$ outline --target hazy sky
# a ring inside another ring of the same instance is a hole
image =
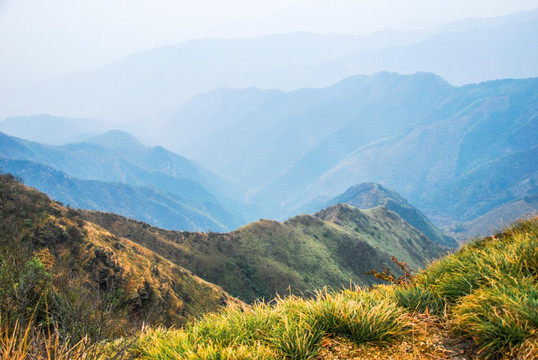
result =
[[[108,63],[134,52],[164,45],[176,44],[191,38],[216,37],[250,37],[273,33],[304,31],[324,33],[366,34],[387,28],[405,29],[430,28],[444,22],[467,17],[491,17],[538,8],[538,0],[263,0],[86,0],[0,0],[0,82],[20,81],[59,74]]]

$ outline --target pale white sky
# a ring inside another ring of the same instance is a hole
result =
[[[0,0],[0,82],[26,81],[56,75],[89,67],[104,65],[134,52],[155,47],[180,43],[191,38],[218,37],[252,37],[266,34],[305,31],[321,33],[366,34],[388,28],[405,30],[415,28],[427,29],[444,22],[469,17],[493,17],[538,8],[538,0],[262,0],[41,0]]]

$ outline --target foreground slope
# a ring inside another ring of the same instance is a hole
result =
[[[272,299],[278,294],[294,293],[299,294],[326,286],[338,288],[351,282],[366,285],[375,280],[363,274],[373,268],[383,266],[395,270],[390,256],[395,256],[401,261],[406,261],[415,269],[423,267],[427,261],[440,255],[445,250],[408,224],[394,212],[382,207],[365,210],[359,210],[347,205],[337,205],[313,215],[301,215],[282,222],[262,220],[249,224],[229,233],[203,233],[166,231],[113,214],[83,211],[85,218],[102,226],[117,236],[127,237],[152,250],[171,261],[184,266],[199,276],[222,287],[231,294],[249,302],[259,298]]]
[[[411,280],[371,289],[352,288],[337,292],[319,291],[315,298],[306,300],[292,296],[278,300],[273,304],[256,304],[246,311],[230,308],[220,314],[210,315],[186,328],[179,330],[152,329],[142,334],[131,350],[131,354],[140,359],[190,359],[194,358],[251,359],[391,359],[399,360],[444,359],[535,359],[538,355],[538,276],[538,218],[526,220],[491,237],[470,243],[454,254],[438,260]]]
[[[2,290],[0,294],[0,308],[2,312],[2,324],[28,320],[23,314],[29,315],[37,307],[36,321],[42,321],[47,312],[53,314],[63,331],[74,332],[84,329],[97,332],[110,331],[109,335],[124,333],[144,323],[179,325],[208,311],[216,311],[220,306],[236,301],[218,287],[202,280],[181,266],[174,264],[148,249],[125,238],[117,237],[95,224],[82,219],[77,211],[64,207],[50,199],[45,195],[20,183],[11,175],[0,175],[0,280]],[[80,333],[76,336],[96,335]]]

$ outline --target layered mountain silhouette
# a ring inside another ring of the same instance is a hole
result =
[[[59,114],[66,116],[131,120],[146,117],[143,121],[155,123],[160,116],[155,116],[160,110],[174,108],[199,93],[210,91],[220,87],[240,88],[254,86],[267,89],[274,88],[289,90],[307,87],[325,87],[352,75],[389,71],[408,73],[423,71],[436,72],[454,85],[509,77],[524,78],[538,75],[538,62],[534,39],[537,35],[538,11],[533,11],[497,18],[461,21],[443,26],[431,32],[408,32],[386,31],[365,36],[326,35],[303,33],[271,35],[258,38],[232,39],[210,39],[192,40],[178,45],[148,50],[134,54],[112,64],[67,75],[26,88],[19,92],[13,91],[0,106],[14,114]],[[149,130],[147,125],[137,135],[142,135]]]
[[[0,168],[5,172],[9,171],[23,178],[28,184],[46,192],[58,200],[75,207],[113,211],[171,229],[186,230],[221,231],[230,230],[243,224],[245,220],[235,207],[236,202],[227,197],[240,197],[241,189],[186,159],[170,152],[161,147],[146,147],[126,133],[115,131],[88,139],[84,142],[58,146],[44,145],[0,134]]]
[[[370,74],[381,71],[391,71],[406,74],[422,71],[434,72],[446,79],[452,84],[459,85],[503,78],[523,78],[538,76],[538,52],[533,49],[533,39],[538,33],[538,17],[523,22],[504,24],[495,27],[473,28],[462,31],[446,31],[435,35],[423,41],[403,47],[399,46],[376,50],[363,50],[352,55],[320,65],[312,73],[330,74],[336,79],[339,74],[342,78],[354,74]]]
[[[319,198],[327,200],[356,184],[374,181],[392,188],[423,210],[439,224],[450,226],[455,221],[469,221],[505,204],[536,193],[536,164],[538,80],[534,78],[519,80],[499,80],[458,87],[452,86],[436,75],[427,73],[400,75],[386,72],[370,76],[356,76],[324,89],[303,89],[287,93],[254,89],[234,90],[221,90],[201,95],[185,106],[175,122],[170,122],[169,129],[180,129],[182,121],[209,125],[221,121],[214,132],[183,149],[186,155],[250,188],[248,197],[250,201],[273,205],[271,216],[282,217]]]
[[[21,116],[9,117],[0,123],[0,131],[11,136],[22,138],[36,142],[53,145],[64,145],[70,143],[81,142],[104,132],[111,130],[110,124],[94,119],[67,118],[41,114],[43,115]]]
[[[470,233],[463,231],[453,233],[460,224],[471,222],[497,209],[510,209],[501,217],[505,224],[524,214],[505,206],[537,193],[536,168],[536,117],[538,100],[536,79],[494,81],[459,87],[452,86],[436,75],[425,73],[410,75],[381,73],[371,76],[356,76],[324,89],[303,89],[287,93],[275,90],[266,91],[254,88],[239,90],[222,89],[198,96],[179,110],[166,127],[168,135],[160,138],[164,145],[200,162],[208,168],[243,186],[228,182],[186,159],[160,147],[146,147],[126,133],[115,131],[99,136],[87,137],[84,142],[55,147],[42,145],[2,136],[1,156],[7,159],[27,160],[46,165],[82,180],[95,180],[147,187],[194,202],[186,207],[209,214],[212,219],[189,230],[230,230],[260,217],[282,219],[305,211],[313,201],[322,204],[356,184],[374,181],[392,188],[421,209],[438,225],[462,238]],[[147,217],[135,217],[168,228],[168,222],[156,222]],[[190,138],[189,147],[180,146],[177,138]],[[113,206],[101,210],[117,211]],[[499,221],[489,227],[502,225]]]

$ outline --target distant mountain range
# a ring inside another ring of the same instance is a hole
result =
[[[183,108],[167,126],[171,134],[178,132],[184,122],[203,124],[216,129],[197,142],[183,149],[183,153],[221,174],[249,187],[248,200],[272,205],[273,217],[296,213],[310,202],[320,198],[322,203],[356,184],[374,181],[392,188],[423,210],[439,224],[449,226],[455,222],[470,221],[500,206],[537,193],[537,152],[538,79],[500,80],[454,88],[439,77],[428,73],[405,75],[380,73],[372,76],[356,76],[324,89],[303,89],[287,93],[254,89],[234,90],[220,90],[199,96]]]
[[[307,87],[326,87],[352,75],[391,71],[406,73],[425,71],[437,73],[451,83],[456,85],[509,77],[522,78],[538,76],[538,54],[534,40],[538,35],[538,10],[496,18],[486,19],[469,19],[445,25],[431,32],[421,31],[404,32],[386,31],[367,36],[327,35],[300,33],[272,35],[256,38],[234,39],[209,39],[193,40],[174,46],[153,49],[134,54],[107,66],[81,71],[27,87],[21,90],[8,92],[0,104],[3,114],[56,114],[64,116],[98,118],[114,121],[122,120],[130,123],[129,131],[145,140],[151,137],[158,139],[159,133],[152,133],[148,122],[157,123],[167,111],[189,100],[197,94],[223,87],[240,88],[254,86],[266,89],[276,88],[290,90]],[[133,125],[134,119],[140,119],[139,124]]]
[[[323,64],[311,71],[309,75],[320,74],[337,79],[356,74],[370,74],[382,71],[390,71],[406,74],[422,71],[432,72],[441,76],[454,85],[462,85],[477,82],[507,78],[519,78],[536,77],[538,73],[538,51],[535,44],[534,39],[538,33],[538,17],[524,22],[504,24],[495,27],[479,28],[471,28],[462,32],[450,31],[442,32],[420,42],[406,46],[396,46],[383,49],[365,50]]]
[[[52,145],[65,145],[69,143],[81,142],[99,134],[103,133],[112,129],[111,126],[102,121],[91,119],[65,118],[48,115],[33,115],[29,116],[25,116],[9,117],[0,123],[0,131],[9,135],[22,138],[36,142]]]
[[[149,198],[168,208],[172,203],[198,218],[200,213],[210,217],[189,230],[227,231],[259,218],[283,219],[315,209],[352,186],[366,182],[376,182],[393,189],[419,208],[438,226],[459,239],[475,235],[471,229],[495,228],[536,210],[535,202],[526,200],[538,193],[537,150],[538,79],[500,80],[454,88],[437,75],[426,73],[402,75],[387,72],[369,76],[350,77],[335,85],[324,89],[303,89],[287,93],[274,90],[247,89],[239,90],[220,89],[197,97],[177,111],[173,119],[162,125],[167,134],[160,138],[162,144],[201,163],[230,181],[211,173],[200,166],[159,146],[148,148],[126,133],[114,131],[99,136],[81,135],[80,121],[74,121],[71,130],[67,119],[59,119],[65,126],[63,131],[87,139],[82,142],[53,147],[41,145],[2,135],[0,157],[13,160],[25,160],[43,164],[81,180],[120,182],[130,186],[151,188],[172,196],[164,204],[154,192]],[[189,222],[168,210],[161,221],[139,212],[135,217],[163,227],[177,229]],[[20,118],[23,125],[39,124],[43,117]],[[106,200],[107,206],[99,209],[113,211],[123,207]],[[179,146],[179,137],[189,138],[193,143],[186,147]],[[86,207],[90,197],[83,196],[77,206]],[[499,218],[492,224],[490,212]],[[122,214],[128,216],[134,214],[124,209]],[[477,219],[490,220],[481,225]]]
[[[87,139],[86,142],[57,146],[44,145],[0,134],[0,170],[21,176],[28,185],[34,186],[66,204],[77,207],[112,211],[157,225],[177,230],[224,231],[234,229],[246,222],[240,212],[245,209],[240,200],[235,201],[230,198],[241,198],[241,188],[225,181],[196,164],[161,147],[147,148],[127,133],[115,131]]]

